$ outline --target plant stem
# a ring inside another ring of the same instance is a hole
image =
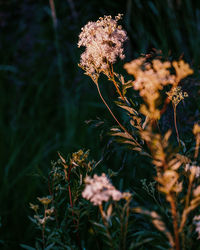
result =
[[[127,103],[128,104],[127,100],[125,99],[120,90],[116,81],[115,80],[114,75],[113,66],[111,63],[110,67],[111,65],[111,70],[109,66],[109,70],[110,76],[108,76],[109,80],[111,80],[113,82],[117,92],[123,101]]]
[[[44,205],[44,223],[42,225],[42,235],[43,249],[45,249],[45,232],[46,218],[46,213],[47,205]]]
[[[113,243],[112,238],[108,229],[108,223],[105,218],[104,215],[104,213],[103,208],[101,203],[99,206],[99,208],[103,222],[106,229],[106,232],[111,244],[113,250],[115,249],[113,245]]]
[[[125,98],[123,97],[121,91],[120,91],[118,86],[114,78],[114,77],[110,80],[112,80],[117,91],[119,95],[124,102],[126,102]]]
[[[161,109],[160,114],[160,115],[164,114],[167,108],[167,107],[171,100],[167,97],[166,97],[163,108]]]
[[[181,143],[180,145],[180,139],[177,126],[176,112],[176,105],[173,104],[174,114],[174,123],[177,136],[177,140],[179,144],[180,147]]]
[[[195,174],[193,171],[190,175],[188,188],[187,192],[185,205],[185,209],[188,208],[189,204],[190,194],[191,194],[192,184],[194,180]]]
[[[45,232],[44,234],[45,228],[45,222],[42,226],[42,237],[43,245],[43,249],[45,249]]]
[[[129,135],[134,142],[138,147],[142,147],[141,146],[133,137],[125,128],[118,120],[115,116],[110,108],[103,97],[100,90],[99,86],[97,82],[95,82],[96,84],[99,95],[105,105],[114,119],[118,124],[123,131],[128,135]]]
[[[80,236],[79,233],[78,228],[79,224],[78,226],[79,223],[75,221],[74,216],[73,205],[72,196],[70,183],[70,179],[71,169],[74,167],[71,165],[70,164],[69,169],[67,174],[68,188],[70,203],[70,205],[72,209],[72,211],[73,223],[77,230],[76,234],[78,246],[80,250],[82,249],[81,244]]]
[[[168,202],[169,201],[171,208],[171,212],[173,220],[174,235],[175,237],[175,248],[176,250],[180,250],[179,235],[178,225],[177,216],[176,205],[173,197],[172,194],[169,194],[167,198]]]
[[[69,166],[69,169],[67,174],[68,188],[69,197],[70,201],[70,205],[72,209],[72,215],[74,224],[76,224],[74,218],[73,206],[72,197],[70,183],[70,178],[71,170],[72,166]]]
[[[57,213],[57,211],[55,207],[55,201],[54,186],[54,177],[52,181],[51,180],[51,174],[49,174],[48,177],[48,184],[49,192],[52,198],[52,201],[54,205],[54,211],[56,223],[57,228],[59,228],[58,218]]]
[[[123,248],[121,249],[125,250],[126,248],[126,239],[128,227],[128,221],[130,208],[129,205],[130,201],[129,199],[125,205],[124,209],[123,210],[123,216],[124,218],[124,214],[126,210],[125,223],[124,231],[123,240]]]

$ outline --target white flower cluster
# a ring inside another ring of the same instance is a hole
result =
[[[111,16],[100,17],[98,21],[94,22],[89,22],[82,28],[82,32],[80,33],[79,38],[78,47],[84,46],[86,48],[85,52],[81,56],[80,66],[84,69],[88,75],[97,76],[100,72],[104,72],[109,68],[109,63],[112,64],[116,62],[117,57],[124,58],[123,49],[123,43],[127,38],[126,32],[122,28],[117,22],[122,18],[122,14],[118,14],[113,20]]]
[[[86,184],[84,191],[82,193],[83,198],[84,198],[91,201],[94,205],[101,205],[103,201],[107,201],[111,198],[116,201],[117,201],[123,198],[128,195],[126,193],[122,193],[115,188],[109,181],[105,174],[104,173],[100,176],[94,175],[93,178],[92,178],[88,176],[85,178],[85,182]]]
[[[195,216],[193,220],[194,223],[196,227],[196,231],[198,234],[197,240],[198,239],[200,239],[200,214],[199,216]]]

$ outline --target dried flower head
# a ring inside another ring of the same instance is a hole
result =
[[[79,66],[85,70],[87,74],[91,76],[95,79],[98,77],[99,73],[104,72],[104,74],[109,67],[109,64],[112,64],[116,62],[117,57],[124,58],[123,49],[123,44],[127,37],[126,33],[118,23],[118,21],[122,18],[122,14],[118,14],[114,19],[110,16],[100,17],[98,21],[94,22],[89,22],[82,28],[82,32],[80,33],[79,38],[78,47],[82,46],[86,47],[85,52],[81,56],[81,60]]]
[[[168,96],[168,97],[172,102],[176,107],[182,99],[183,100],[185,97],[189,97],[188,96],[187,92],[183,92],[180,86],[178,87],[173,87],[170,91],[166,93]]]
[[[85,179],[85,181],[86,185],[84,190],[82,193],[83,198],[84,198],[91,201],[94,205],[101,205],[103,201],[107,201],[111,198],[116,201],[117,201],[123,198],[127,198],[127,193],[124,194],[117,190],[109,181],[105,174],[104,173],[100,176],[94,175],[93,178],[92,178],[88,176]]]

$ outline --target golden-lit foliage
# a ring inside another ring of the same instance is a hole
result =
[[[189,65],[182,60],[178,61],[179,62],[175,61],[171,64],[169,61],[163,62],[161,60],[157,59],[152,60],[151,62],[147,61],[145,57],[141,57],[130,62],[125,64],[124,67],[128,73],[134,76],[134,80],[132,83],[134,89],[139,91],[140,96],[141,96],[146,104],[141,105],[141,110],[140,108],[141,113],[150,118],[155,120],[160,118],[160,111],[158,108],[158,102],[160,95],[160,91],[167,85],[172,85],[172,92],[168,92],[169,98],[174,101],[181,99],[186,96],[185,92],[183,95],[180,89],[176,87],[180,81],[182,79],[193,73],[193,70],[189,66]],[[171,73],[172,71],[172,66],[174,67],[176,74]]]

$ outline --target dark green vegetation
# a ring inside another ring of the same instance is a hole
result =
[[[55,1],[58,25],[54,28],[51,16],[51,9],[48,1],[10,1],[0,1],[0,52],[1,56],[0,67],[0,157],[1,167],[0,174],[1,178],[0,187],[0,214],[1,218],[0,243],[5,249],[17,249],[20,243],[29,243],[34,240],[36,234],[27,216],[29,212],[29,202],[38,196],[46,194],[47,188],[45,176],[52,159],[57,159],[57,150],[67,154],[80,148],[91,149],[91,156],[98,161],[103,156],[103,165],[117,170],[122,166],[125,155],[121,155],[119,147],[110,145],[110,153],[104,154],[106,145],[110,139],[106,134],[106,128],[103,134],[98,128],[91,128],[85,121],[92,119],[108,120],[113,123],[112,119],[97,96],[96,89],[90,79],[84,75],[77,65],[81,51],[77,47],[77,42],[81,27],[91,20],[97,20],[99,16],[106,14],[115,15],[119,13],[124,13],[124,20],[123,27],[127,30],[129,38],[126,51],[127,56],[126,60],[130,60],[142,53],[149,53],[153,48],[160,49],[171,58],[176,58],[181,55],[195,68],[197,73],[200,62],[200,12],[199,1],[183,0],[176,1],[164,0],[141,0],[113,1],[109,0],[99,1],[91,0],[67,1]],[[135,153],[128,156],[130,173],[123,169],[123,176],[135,176],[135,171],[149,172],[140,165],[131,166],[130,161],[139,162]],[[199,104],[191,99],[188,100],[189,110],[194,113],[191,125],[200,112],[195,111]],[[114,90],[109,85],[105,98],[112,99]],[[193,94],[193,86],[190,82],[191,91]],[[70,3],[74,3],[74,9]],[[107,121],[104,128],[108,126]]]

